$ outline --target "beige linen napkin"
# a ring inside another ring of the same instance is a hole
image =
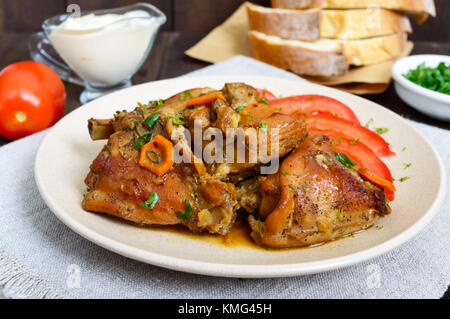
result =
[[[248,20],[246,9],[246,3],[244,3],[225,22],[214,29],[204,38],[194,46],[185,52],[190,57],[212,63],[217,63],[228,59],[236,55],[252,56],[252,52],[248,34],[249,29]],[[356,94],[374,94],[384,92],[387,88],[391,80],[391,70],[396,58],[382,63],[361,67],[353,68],[346,74],[341,76],[323,77],[317,77],[301,76],[310,81],[320,84],[335,87]],[[409,55],[413,48],[412,42],[408,42],[407,46],[401,57]]]

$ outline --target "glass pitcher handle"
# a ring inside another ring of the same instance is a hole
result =
[[[43,63],[51,68],[64,80],[81,86],[85,85],[83,80],[71,70],[69,66],[64,63],[59,61],[46,51],[44,47],[45,45],[50,46],[52,45],[43,32],[39,32],[31,36],[29,43],[29,48],[30,54],[33,60],[37,62]]]

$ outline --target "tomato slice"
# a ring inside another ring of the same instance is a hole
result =
[[[257,89],[257,91],[259,95],[259,99],[266,99],[268,101],[272,101],[277,99],[277,97],[271,92],[265,89]]]
[[[390,182],[374,174],[368,169],[363,167],[358,170],[361,176],[365,177],[367,179],[377,185],[381,186],[385,189],[394,192],[396,191],[396,189],[392,182]]]
[[[382,160],[367,146],[361,143],[357,143],[353,144],[352,141],[347,139],[343,136],[334,132],[317,130],[310,129],[308,133],[315,135],[325,135],[335,141],[335,151],[339,153],[344,153],[353,161],[357,164],[355,169],[365,168],[370,170],[372,174],[392,184],[393,180],[390,170]],[[384,189],[386,196],[390,201],[394,201],[394,192],[385,185],[380,185],[373,181],[371,181]]]
[[[306,116],[305,119],[308,129],[318,130],[328,132],[333,132],[340,136],[352,141],[356,144],[363,144],[371,149],[379,156],[391,156],[396,154],[391,151],[389,145],[381,136],[365,127],[353,123],[344,119],[325,114],[318,114],[316,115]]]
[[[274,107],[281,108],[281,112],[285,114],[291,115],[297,118],[302,116],[303,113],[309,114],[322,113],[327,113],[340,118],[345,119],[357,125],[360,125],[360,121],[354,113],[349,107],[335,99],[329,97],[318,95],[300,95],[298,96],[294,96],[273,100],[270,104]]]

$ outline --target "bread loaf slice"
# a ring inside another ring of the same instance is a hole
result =
[[[320,37],[320,19],[321,15],[319,9],[305,10],[274,9],[248,3],[247,4],[247,8],[250,30],[253,30],[270,35],[278,36],[282,38],[300,40],[318,40]]]
[[[267,35],[256,31],[250,31],[249,35],[254,57],[259,60],[276,66],[281,68],[288,69],[298,74],[327,76],[334,75],[341,75],[346,73],[350,65],[360,66],[373,64],[385,61],[400,55],[405,47],[407,42],[407,38],[405,33],[399,33],[391,35],[360,40],[339,40],[323,39],[312,42],[293,40],[287,40],[279,37]]]
[[[348,40],[369,38],[403,32],[411,33],[412,29],[410,21],[408,17],[402,14],[393,11],[382,9],[374,11],[363,9],[356,9],[354,10],[322,10],[322,17],[320,25],[320,36],[323,38],[348,39]]]
[[[406,12],[415,15],[419,18],[419,22],[421,22],[429,16],[436,16],[436,12],[434,0],[271,0],[272,7],[276,8],[295,9],[301,9],[315,7],[331,9],[362,9],[379,7],[380,8],[388,9]]]
[[[271,0],[271,6],[274,8],[296,9],[315,8],[319,8],[324,7],[325,3],[325,0]]]
[[[268,8],[248,3],[247,7],[250,29],[270,35],[278,36],[285,39],[302,40],[317,40],[321,38],[352,39],[360,39],[373,37],[401,32],[412,32],[411,24],[407,16],[400,14],[396,12],[384,9],[373,11],[363,9],[349,10],[324,10],[320,11],[316,9],[303,10],[277,9]]]
[[[261,61],[281,68],[290,70],[297,74],[318,75],[328,76],[345,74],[348,69],[348,65],[343,46],[340,42],[331,40],[321,40],[314,42],[308,42],[291,40],[287,40],[255,31],[250,31],[249,35],[254,57]]]

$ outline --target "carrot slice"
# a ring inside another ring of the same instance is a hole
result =
[[[192,99],[188,101],[188,106],[201,105],[209,104],[217,99],[225,100],[225,98],[221,92],[215,92],[208,94],[195,98]]]
[[[141,149],[140,157],[139,161],[139,165],[147,169],[156,175],[160,177],[166,174],[174,164],[173,151],[173,144],[168,140],[161,135],[157,135],[148,143],[144,145]]]
[[[385,191],[387,198],[392,201],[393,199],[391,194],[396,191],[394,184],[374,174],[368,169],[363,167],[358,170],[361,176],[365,177],[366,179],[375,184],[383,188]]]

